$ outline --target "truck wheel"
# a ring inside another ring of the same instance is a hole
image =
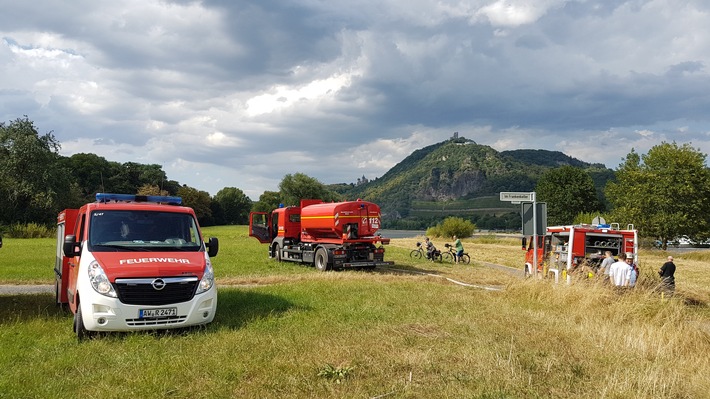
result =
[[[272,257],[275,258],[277,262],[281,262],[282,260],[281,253],[281,249],[279,244],[274,244]]]
[[[328,269],[328,257],[327,250],[323,248],[320,248],[316,251],[314,263],[317,270],[322,271],[327,271]]]
[[[78,341],[82,341],[92,336],[91,332],[86,329],[83,321],[83,317],[80,304],[78,304],[76,313],[74,315],[74,330],[77,336]]]

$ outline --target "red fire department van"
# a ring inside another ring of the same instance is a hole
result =
[[[67,209],[58,214],[55,272],[55,294],[58,305],[68,304],[74,315],[74,330],[80,340],[97,331],[126,331],[174,328],[205,324],[213,320],[217,304],[217,291],[210,257],[217,256],[219,242],[215,237],[204,243],[193,208],[181,206],[181,197],[159,196],[144,196],[98,193],[95,202],[87,204],[78,209]]]

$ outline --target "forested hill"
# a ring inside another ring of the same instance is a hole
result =
[[[491,147],[477,144],[473,141],[460,137],[426,147],[414,152],[379,178],[349,188],[344,194],[350,198],[358,197],[378,203],[387,217],[403,217],[408,215],[414,201],[443,201],[466,200],[489,196],[497,196],[500,191],[534,191],[537,180],[546,170],[566,165],[588,169],[598,188],[604,186],[609,179],[613,178],[613,171],[600,164],[590,164],[568,156],[558,151],[534,150],[519,150],[499,152]]]

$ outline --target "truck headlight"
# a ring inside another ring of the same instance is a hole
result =
[[[91,284],[95,291],[103,295],[111,297],[117,297],[117,295],[107,276],[98,262],[92,261],[88,268],[88,273]]]
[[[197,294],[203,293],[211,289],[214,284],[214,275],[210,260],[207,258],[206,263],[205,270],[203,274],[202,278],[199,283],[196,293]]]

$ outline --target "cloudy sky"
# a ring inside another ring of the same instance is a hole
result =
[[[300,0],[233,0],[175,1],[127,0],[0,0],[0,121],[7,123],[26,115],[42,134],[52,131],[62,146],[61,154],[94,153],[111,161],[161,164],[170,179],[214,194],[223,187],[238,187],[255,201],[264,190],[275,190],[285,174],[304,173],[326,183],[355,182],[358,177],[377,178],[415,150],[451,137],[453,132],[501,151],[520,148],[558,150],[587,162],[599,162],[615,169],[632,148],[641,154],[662,141],[690,143],[704,153],[710,153],[710,3],[705,0]]]

